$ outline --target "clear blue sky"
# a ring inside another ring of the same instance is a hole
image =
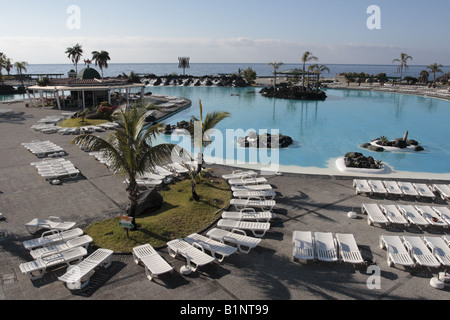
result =
[[[0,50],[15,61],[26,61],[30,63],[71,63],[65,54],[66,48],[80,43],[83,47],[87,59],[92,51],[109,51],[112,63],[176,63],[178,56],[191,56],[191,62],[222,62],[265,63],[279,61],[286,63],[299,63],[303,51],[310,51],[319,58],[319,63],[391,64],[403,51],[414,58],[409,64],[428,65],[435,62],[450,66],[450,44],[448,32],[448,18],[450,11],[450,0],[413,1],[397,0],[276,0],[229,0],[225,1],[211,0],[130,0],[126,1],[84,0],[14,0],[3,4],[0,22]],[[366,12],[370,4],[379,6],[381,13],[381,30],[370,30],[366,23],[371,15]],[[79,19],[69,20],[74,16],[66,11],[70,5],[78,5],[80,12]],[[67,20],[79,22],[80,29],[72,29],[67,26]]]

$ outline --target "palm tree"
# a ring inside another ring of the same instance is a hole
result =
[[[441,68],[444,66],[441,64],[434,63],[426,67],[433,73],[433,84],[436,80],[436,72],[444,73],[443,72]]]
[[[402,80],[403,70],[403,69],[408,70],[409,68],[407,64],[408,59],[412,60],[413,58],[405,53],[401,53],[400,59],[394,59],[392,63],[398,62],[400,64],[398,68],[398,72],[400,72],[400,81]]]
[[[277,70],[278,70],[280,66],[284,65],[284,63],[280,62],[272,62],[268,64],[274,68],[274,78],[273,85],[275,89],[276,87],[276,82],[277,74]]]
[[[313,56],[311,52],[307,51],[303,53],[302,58],[303,67],[302,72],[303,70],[302,76],[303,74],[302,81],[302,86],[304,89],[305,85],[305,68],[306,62],[313,61],[313,60],[316,61],[319,59],[315,56]]]
[[[102,74],[102,81],[103,79],[103,70],[104,68],[108,68],[108,61],[111,60],[108,52],[104,51],[99,51],[101,52],[95,51],[92,52],[93,57],[92,57],[95,62],[96,67],[98,65],[101,70]]]
[[[4,61],[4,66],[3,66],[7,72],[9,77],[10,73],[10,72],[13,67],[12,59],[8,58]]]
[[[132,224],[136,226],[135,219],[137,203],[138,189],[136,178],[150,169],[166,160],[170,157],[174,145],[168,144],[152,145],[152,141],[156,136],[163,125],[159,124],[153,126],[146,130],[144,128],[147,109],[136,103],[130,110],[126,112],[121,109],[113,116],[118,125],[115,131],[105,139],[103,139],[95,135],[86,134],[78,136],[70,142],[95,151],[103,151],[110,164],[112,171],[125,175],[128,180],[127,190],[130,203],[128,214],[133,219]]]
[[[2,85],[3,83],[3,79],[2,74],[1,72],[2,68],[7,68],[5,67],[6,65],[6,59],[7,59],[5,54],[2,52],[0,52],[0,78]]]
[[[24,87],[24,78],[22,72],[23,71],[27,71],[26,66],[28,66],[28,63],[24,61],[20,62],[16,62],[14,65],[16,68],[20,78],[21,79],[22,87]]]
[[[231,116],[229,112],[221,112],[217,111],[210,113],[208,112],[205,118],[203,118],[203,109],[201,100],[199,100],[200,114],[200,119],[199,119],[192,115],[192,120],[189,128],[189,132],[194,142],[194,147],[197,147],[200,151],[198,155],[197,169],[195,172],[191,172],[191,181],[192,193],[194,200],[198,201],[199,199],[195,191],[196,179],[197,175],[201,173],[203,166],[203,147],[206,147],[211,141],[211,137],[209,136],[210,130],[214,129],[218,123]],[[196,135],[198,128],[197,126],[200,122],[201,127],[200,138]]]
[[[309,65],[309,70],[316,74],[316,87],[317,91],[319,87],[320,74],[325,71],[330,72],[329,68],[325,65],[321,65],[315,64],[310,66]]]
[[[70,58],[73,63],[74,64],[76,69],[76,73],[78,74],[77,65],[81,58],[83,53],[82,46],[77,43],[75,46],[67,48],[65,53],[68,54],[68,58]]]

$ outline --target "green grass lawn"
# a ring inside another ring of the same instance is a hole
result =
[[[59,124],[57,125],[60,127],[68,127],[68,128],[88,126],[91,125],[95,126],[100,124],[109,122],[108,120],[100,119],[86,119],[83,122],[81,117],[78,117],[78,118],[71,119],[73,118],[66,119]]]
[[[192,198],[190,183],[189,179],[170,184],[166,189],[161,191],[164,201],[163,206],[159,209],[136,218],[136,224],[141,227],[136,231],[128,231],[128,239],[126,230],[119,225],[119,217],[95,223],[87,227],[85,232],[93,238],[95,247],[107,248],[119,253],[131,252],[133,247],[148,243],[155,247],[164,246],[168,241],[179,238],[183,238],[190,234],[199,232],[220,217],[220,209],[228,206],[232,195],[226,182],[221,179],[213,178],[204,178],[202,182],[197,185],[197,192],[201,199],[196,203]]]

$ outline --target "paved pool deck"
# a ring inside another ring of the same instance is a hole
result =
[[[366,216],[361,213],[362,203],[397,203],[448,206],[448,202],[438,198],[433,202],[406,198],[398,199],[357,195],[352,185],[354,176],[321,174],[310,172],[289,172],[264,176],[277,192],[275,212],[277,216],[259,246],[247,254],[236,253],[220,263],[215,262],[186,277],[179,271],[185,262],[183,258],[170,256],[166,247],[157,251],[174,267],[175,272],[150,281],[146,278],[144,268],[135,264],[130,254],[114,254],[112,265],[107,269],[97,269],[85,291],[70,291],[56,278],[65,272],[65,268],[52,269],[41,280],[33,281],[19,271],[19,264],[33,259],[23,245],[23,241],[33,238],[26,230],[24,224],[37,217],[59,216],[82,227],[94,221],[117,215],[126,207],[128,201],[123,179],[113,174],[103,165],[76,146],[69,143],[75,136],[40,133],[31,128],[40,118],[65,112],[54,109],[26,108],[24,102],[0,106],[13,109],[14,115],[0,118],[0,211],[5,219],[0,222],[0,300],[142,300],[214,302],[220,303],[247,300],[268,301],[333,300],[450,300],[450,287],[440,290],[431,287],[429,281],[445,268],[431,269],[419,266],[414,268],[388,267],[386,259],[386,251],[379,246],[380,235],[442,236],[448,233],[448,229],[368,225]],[[372,267],[314,261],[292,261],[292,235],[295,230],[318,232],[349,233],[354,235],[364,258],[373,262]],[[30,164],[38,159],[20,144],[34,140],[49,140],[63,147],[67,153],[67,157],[81,172],[80,178],[58,185],[50,185]],[[234,168],[218,165],[209,165],[217,176],[231,172]],[[423,176],[409,180],[429,183],[449,181]],[[353,220],[346,215],[350,211],[356,211],[357,217]]]

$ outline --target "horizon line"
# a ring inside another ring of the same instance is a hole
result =
[[[351,65],[358,66],[362,65],[375,66],[391,66],[395,67],[397,65],[394,63],[390,64],[370,63],[319,63],[325,65]],[[266,63],[262,62],[191,62],[190,65],[201,64],[265,64],[269,65],[270,62]],[[112,62],[108,65],[127,64],[133,65],[146,64],[178,64],[178,62]],[[68,62],[66,63],[29,63],[29,65],[75,65],[72,63]],[[302,62],[289,62],[287,63],[282,63],[285,65],[293,65],[297,64],[302,65]],[[409,64],[408,67],[415,66],[420,66],[418,67],[429,66],[424,64]],[[450,63],[449,65],[442,65],[442,67],[450,67]],[[306,65],[311,65],[311,63],[306,63]],[[78,65],[82,65],[81,61]],[[92,63],[91,65],[96,65]]]

